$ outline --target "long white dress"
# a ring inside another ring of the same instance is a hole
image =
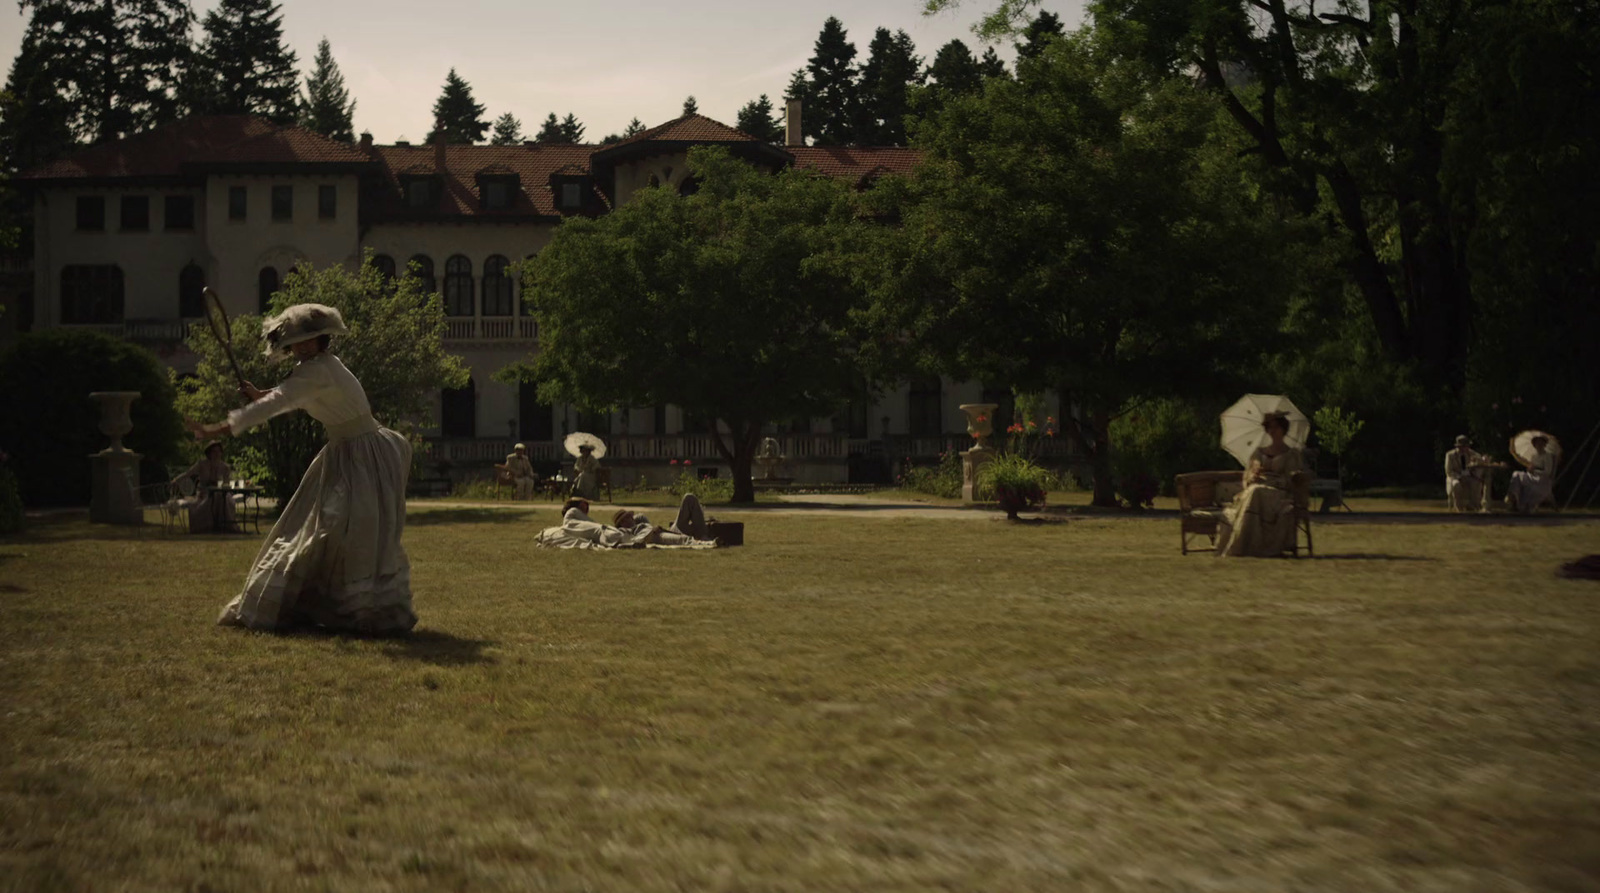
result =
[[[379,634],[404,632],[414,626],[408,559],[400,542],[405,520],[405,492],[413,449],[405,437],[376,423],[361,385],[336,356],[324,353],[300,363],[280,385],[246,407],[229,413],[229,425],[235,435],[290,410],[302,409],[325,426],[329,441],[315,458],[260,549],[241,592],[224,608],[218,622],[260,629],[280,629],[309,622],[334,630]]]
[[[1297,533],[1290,487],[1293,474],[1303,469],[1300,451],[1290,448],[1274,457],[1257,448],[1251,458],[1251,464],[1259,463],[1264,476],[1264,481],[1250,484],[1236,496],[1219,522],[1216,557],[1274,557],[1293,547]]]
[[[1532,512],[1551,496],[1555,475],[1556,457],[1548,451],[1539,451],[1527,465],[1526,471],[1513,472],[1505,501],[1514,510],[1524,514]]]

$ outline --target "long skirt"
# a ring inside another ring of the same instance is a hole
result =
[[[1239,493],[1220,521],[1215,555],[1219,557],[1275,557],[1295,546],[1296,528],[1291,494],[1284,490],[1264,484],[1254,484]]]
[[[1524,514],[1532,512],[1551,497],[1554,481],[1550,475],[1535,474],[1525,471],[1517,471],[1512,474],[1506,498],[1507,504],[1514,510]]]
[[[410,630],[417,620],[412,610],[408,560],[401,543],[405,517],[405,495],[412,449],[404,436],[382,427],[369,433],[331,441],[318,454],[263,544],[240,592],[223,610],[218,623],[272,631],[306,624],[365,634],[392,634]]]

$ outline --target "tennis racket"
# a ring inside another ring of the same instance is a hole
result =
[[[240,391],[244,392],[246,383],[233,351],[231,340],[231,323],[219,295],[207,285],[203,289],[204,305],[207,321],[212,333],[222,348],[235,375]]]

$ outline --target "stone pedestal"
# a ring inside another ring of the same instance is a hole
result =
[[[126,450],[108,450],[90,455],[92,474],[92,490],[90,517],[92,522],[115,524],[142,524],[144,519],[142,504],[138,492],[140,454]]]
[[[996,454],[995,450],[982,446],[977,446],[962,453],[963,469],[962,497],[965,504],[975,504],[979,501],[976,496],[978,473],[982,465],[992,460]]]
[[[99,453],[90,455],[92,471],[91,521],[99,523],[126,524],[143,524],[142,502],[139,498],[139,462],[142,456],[123,447],[121,438],[131,431],[130,404],[140,396],[140,392],[93,392],[89,396],[101,405],[100,431],[111,438],[111,445]]]

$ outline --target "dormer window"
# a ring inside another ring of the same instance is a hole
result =
[[[502,167],[496,166],[500,169],[489,172],[480,172],[477,177],[481,203],[485,211],[503,211],[510,210],[515,206],[517,194],[520,190],[520,179],[517,175]]]
[[[410,176],[402,179],[402,188],[405,206],[411,211],[430,211],[436,209],[440,195],[437,178],[430,176]]]
[[[578,210],[581,206],[582,201],[581,184],[574,182],[561,183],[560,205],[563,210]]]
[[[579,214],[593,211],[590,194],[593,188],[593,181],[587,169],[576,164],[567,166],[553,173],[549,181],[552,202],[559,213],[572,214]]]

